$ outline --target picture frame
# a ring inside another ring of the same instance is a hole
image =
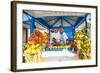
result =
[[[98,8],[97,6],[81,5],[67,4],[49,3],[37,2],[17,1],[12,1],[11,4],[11,71],[15,72],[24,71],[30,71],[43,70],[62,69],[76,68],[91,67],[96,67],[98,64],[98,58],[97,54],[98,54],[97,44],[98,36],[97,38],[98,32],[98,23],[97,25],[98,20],[97,15],[98,17]],[[63,28],[63,31],[68,35],[67,39],[68,43],[66,41],[63,40],[63,42],[60,41],[60,46],[57,44],[59,44],[57,40],[57,42],[55,42],[58,37],[57,33],[61,32],[62,30],[61,28]],[[87,53],[87,49],[84,53],[82,46],[89,50]],[[45,48],[47,47],[44,48],[44,44],[46,47],[49,42],[49,49]],[[45,33],[44,32],[48,33],[48,36],[46,33],[44,37],[41,32]],[[72,41],[76,42],[77,46],[76,45],[72,46],[73,42]],[[85,45],[87,43],[91,43],[88,45],[89,47],[85,47]],[[40,29],[42,30],[42,32],[36,31]],[[68,44],[71,47],[69,48],[68,48]],[[85,37],[83,37],[79,35],[83,35]],[[48,31],[46,27],[50,28],[48,29]],[[40,35],[36,34],[38,33],[42,35]],[[39,38],[36,40],[37,36]],[[32,44],[33,42],[35,45],[35,46]],[[36,46],[38,46],[38,50],[36,47]],[[66,51],[66,47],[68,49],[67,51]],[[72,51],[70,52],[68,51],[69,50]],[[51,21],[53,21],[52,22],[48,22]],[[38,40],[42,39],[41,40],[41,41]],[[66,42],[67,43],[67,47],[66,44]],[[78,48],[74,48],[77,47],[78,46]],[[38,60],[36,59],[37,57],[38,59]],[[56,20],[54,21],[51,20]],[[34,24],[35,26],[32,25]],[[28,58],[25,57],[27,56]],[[78,39],[77,37],[78,35]],[[31,42],[30,40],[31,38]],[[80,49],[79,47],[80,45]],[[41,49],[42,46],[42,50]],[[31,48],[31,52],[30,50]]]

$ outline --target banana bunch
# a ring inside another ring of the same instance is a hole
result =
[[[25,59],[25,61],[30,63],[31,62],[39,62],[40,61],[41,63],[42,59],[42,53],[40,53],[41,49],[41,46],[39,44],[35,45],[34,44],[32,45],[24,51]]]
[[[48,41],[49,37],[47,32],[41,32],[40,30],[34,29],[29,38],[28,37],[28,41],[25,45],[24,43],[23,50],[23,52],[25,56],[25,58],[24,58],[26,62],[42,62],[42,52],[43,48]]]
[[[66,45],[62,46],[61,45],[57,46],[49,46],[49,48],[61,49],[70,48],[70,45]]]
[[[78,30],[75,32],[75,36],[73,37],[74,41],[76,44],[73,44],[78,46],[78,55],[79,59],[83,59],[81,60],[86,59],[90,59],[91,57],[91,40],[90,39],[92,38],[88,37],[88,34],[83,30]]]

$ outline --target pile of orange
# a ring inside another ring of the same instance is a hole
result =
[[[48,34],[49,33],[45,32],[44,33],[38,30],[33,30],[33,31],[31,35],[28,40],[28,43],[31,44],[39,44],[46,43],[48,40]]]

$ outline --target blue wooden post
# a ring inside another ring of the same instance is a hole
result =
[[[73,29],[73,33],[72,36],[76,35],[75,34],[75,26],[73,26],[72,29]]]
[[[35,20],[31,19],[30,20],[30,35],[35,27],[36,29],[35,24]]]
[[[61,28],[63,25],[63,16],[61,16]]]

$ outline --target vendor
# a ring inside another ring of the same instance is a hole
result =
[[[61,28],[59,29],[60,33],[60,37],[59,41],[60,39],[60,44],[63,45],[68,44],[68,38],[66,34],[63,29],[64,28]]]
[[[58,44],[56,38],[52,38],[52,44],[53,46],[57,46]]]

